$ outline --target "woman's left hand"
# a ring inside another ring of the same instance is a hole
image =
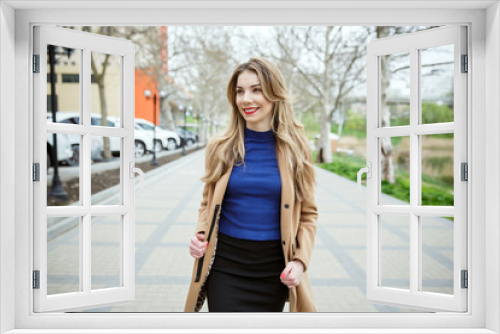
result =
[[[304,267],[301,261],[290,261],[287,265],[285,269],[283,271],[280,276],[280,278],[283,284],[290,288],[298,286],[300,283],[301,279],[304,269]]]

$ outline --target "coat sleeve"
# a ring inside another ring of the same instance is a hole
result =
[[[294,260],[300,260],[304,265],[304,273],[309,266],[309,263],[314,245],[317,227],[316,222],[318,215],[318,211],[313,192],[309,198],[302,201],[301,204],[301,208],[300,219],[297,232],[296,241],[296,249],[295,254],[293,257]]]
[[[209,185],[205,183],[203,190],[203,195],[198,212],[198,218],[196,232],[195,234],[206,231],[208,226],[208,218],[207,220],[208,212],[208,195],[210,186]]]
[[[206,231],[208,226],[208,206],[209,194],[211,189],[213,185],[210,185],[206,183],[204,185],[202,198],[198,212],[198,217],[197,226],[195,234]],[[208,157],[210,156],[212,147],[210,140],[208,141],[205,156],[205,172],[206,174],[208,163]]]

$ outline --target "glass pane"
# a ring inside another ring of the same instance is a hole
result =
[[[403,137],[380,137],[380,157],[381,189],[382,193],[380,199],[380,204],[385,205],[407,205],[410,201],[410,138],[407,136]]]
[[[122,231],[121,216],[92,216],[91,223],[91,276],[91,289],[98,289],[116,287],[121,286],[121,241]]]
[[[421,50],[421,124],[439,123],[446,122],[454,122],[454,116],[453,106],[454,98],[454,44],[435,47]]]
[[[47,145],[47,168],[46,172],[47,178],[47,206],[80,205],[80,189],[79,185],[80,179],[80,168],[79,164],[80,158],[80,154],[79,147],[82,136],[78,135],[46,133]],[[52,145],[57,142],[57,149]],[[40,171],[42,178],[45,171]],[[56,140],[53,139],[56,135]]]
[[[410,289],[410,243],[409,232],[410,224],[409,215],[382,215],[380,218],[380,250],[381,254],[380,259],[380,286],[405,289]]]
[[[80,82],[80,64],[82,50],[78,49],[74,49],[57,46],[48,45],[47,50],[47,122],[53,122],[52,110],[54,104],[56,115],[56,121],[59,122],[65,121],[67,123],[74,122],[70,124],[79,124],[80,118],[81,83]],[[53,63],[54,72],[54,76],[52,76],[51,63]],[[51,61],[51,48],[53,51],[53,61]]]
[[[422,249],[421,268],[422,277],[421,288],[422,291],[433,292],[448,294],[454,294],[453,283],[453,259],[454,243],[453,234],[453,219],[444,217],[424,217],[420,217],[421,227],[421,245]]]
[[[425,135],[421,135],[422,177],[422,205],[454,206],[454,133],[449,134]]]
[[[47,295],[81,291],[80,284],[80,227],[81,217],[47,217]]]
[[[92,52],[91,55],[92,66],[91,85],[91,124],[97,126],[120,127],[121,93],[121,56]],[[107,120],[103,121],[103,115],[106,115]]]
[[[381,127],[394,126],[410,125],[410,54],[408,51],[400,53],[381,56],[380,70],[381,106]]]
[[[91,189],[92,195],[91,204],[94,205],[117,205],[121,204],[121,186],[120,182],[121,162],[120,154],[121,150],[121,137],[113,137],[91,136],[91,156],[93,163],[91,167]]]

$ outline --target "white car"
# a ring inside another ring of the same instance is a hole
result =
[[[147,152],[151,152],[153,148],[153,135],[148,131],[146,131],[137,124],[135,122],[134,127],[135,151],[135,157],[142,157]],[[110,146],[112,151],[119,151],[120,147],[120,143],[119,138],[115,138],[118,140],[111,140]],[[120,119],[116,117],[112,117],[108,117],[108,122],[113,122],[116,126],[120,126]]]
[[[57,157],[59,162],[65,162],[69,165],[73,165],[77,163],[79,157],[78,152],[74,150],[73,146],[71,144],[71,135],[65,134],[57,134]],[[52,133],[47,133],[46,137],[47,139],[47,169],[52,165],[53,159],[52,155],[53,135]],[[47,113],[47,122],[52,122],[52,113]]]
[[[156,130],[156,137],[155,148],[156,152],[160,152],[164,149],[169,150],[173,150],[180,146],[181,140],[177,133],[155,125],[151,122],[144,119],[136,118],[135,123],[145,130],[150,132],[151,134]]]
[[[152,135],[135,124],[134,138],[135,140],[135,157],[141,157],[147,152],[152,150],[152,144],[153,140]],[[103,148],[103,139],[99,136],[92,136],[91,158],[95,161],[102,160]],[[77,112],[59,112],[57,115],[57,120],[60,123],[75,124],[80,124],[80,114]],[[114,156],[119,156],[120,150],[120,138],[116,137],[110,137],[110,150]],[[80,135],[68,135],[72,148],[75,153],[74,156],[78,157]],[[107,125],[111,127],[120,127],[120,118],[109,116],[107,120]],[[101,115],[96,113],[91,113],[91,125],[97,126],[101,126]],[[47,114],[48,121],[52,121],[52,117],[51,114]]]
[[[91,136],[91,160],[96,161],[102,160],[102,156],[103,146],[102,137]],[[73,124],[80,124],[80,119],[79,121],[80,114],[77,112],[58,112],[56,116],[58,123]],[[73,152],[73,156],[71,160],[72,164],[79,164],[79,154],[80,136],[78,135],[70,134],[66,136],[68,136],[71,147]],[[93,113],[91,116],[91,125],[100,125],[100,115]],[[47,112],[47,121],[52,123],[52,114]]]

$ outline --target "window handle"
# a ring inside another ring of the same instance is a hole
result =
[[[358,190],[362,195],[361,184],[361,177],[363,173],[367,173],[367,178],[371,178],[371,162],[368,161],[367,163],[367,167],[361,168],[357,173],[357,186]]]
[[[140,175],[140,189],[139,194],[142,194],[144,182],[144,177],[145,175],[143,171],[139,168],[135,167],[135,161],[131,161],[129,164],[129,177],[132,179],[134,179],[136,173]]]

